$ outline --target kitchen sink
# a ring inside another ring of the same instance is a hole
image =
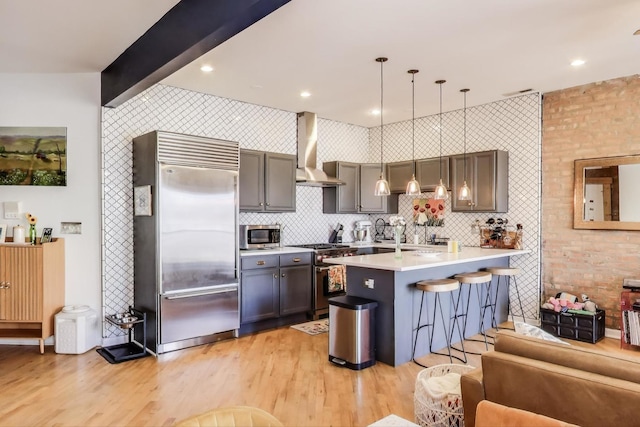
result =
[[[378,254],[387,253],[395,252],[395,248],[385,247],[368,247],[364,248],[359,248],[357,254],[358,255]],[[406,251],[412,251],[419,250],[416,248],[402,248],[401,246],[401,251],[405,252]]]

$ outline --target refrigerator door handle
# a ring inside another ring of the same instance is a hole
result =
[[[227,287],[209,291],[195,293],[191,293],[165,296],[163,297],[168,300],[173,300],[187,298],[202,296],[210,295],[227,293],[234,292],[238,292],[238,286],[231,287]]]

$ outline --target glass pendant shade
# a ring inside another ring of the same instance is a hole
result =
[[[439,182],[434,191],[434,198],[438,200],[447,200],[448,198],[448,191],[446,187],[443,183],[442,179],[440,179]]]
[[[409,181],[407,185],[405,194],[408,195],[420,195],[421,193],[420,186],[419,182],[415,179],[415,175],[412,175],[412,179]]]
[[[439,129],[439,139],[440,163],[440,177],[439,184],[435,188],[434,193],[434,198],[437,200],[447,200],[449,196],[448,195],[448,191],[442,180],[442,86],[447,80],[437,80],[435,83],[439,85],[440,99]]]
[[[390,188],[388,183],[382,174],[381,173],[380,178],[376,183],[375,186],[374,195],[377,196],[386,196],[390,195]]]
[[[407,184],[405,194],[412,196],[420,195],[421,191],[419,182],[415,179],[415,81],[415,75],[420,70],[412,69],[407,72],[412,75],[412,140],[412,151],[413,169],[412,178]]]
[[[471,193],[470,189],[467,184],[466,180],[465,180],[462,187],[460,189],[458,195],[458,200],[464,200],[466,201],[471,200]]]
[[[467,201],[472,201],[471,191],[467,184],[466,179],[466,171],[467,173],[466,164],[466,139],[467,141],[466,132],[466,121],[467,105],[466,98],[467,92],[471,89],[460,89],[464,96],[464,104],[463,108],[464,114],[464,150],[464,179],[463,186],[459,188],[458,196],[458,200]]]
[[[376,58],[376,62],[380,62],[380,179],[376,182],[374,192],[374,196],[390,196],[390,189],[388,181],[384,179],[383,168],[383,98],[383,64],[389,59],[385,57],[380,57]]]

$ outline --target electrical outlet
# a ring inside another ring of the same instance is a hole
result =
[[[364,282],[364,286],[368,288],[373,289],[374,287],[374,279],[365,279]]]
[[[61,222],[60,230],[61,234],[81,234],[81,223],[79,222]]]
[[[20,214],[22,206],[22,202],[4,202],[4,218],[7,219],[20,219]]]

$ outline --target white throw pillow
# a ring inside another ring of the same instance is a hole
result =
[[[515,321],[514,324],[516,333],[540,339],[563,344],[570,345],[569,343],[565,342],[554,336],[535,326],[527,324],[523,322]]]

